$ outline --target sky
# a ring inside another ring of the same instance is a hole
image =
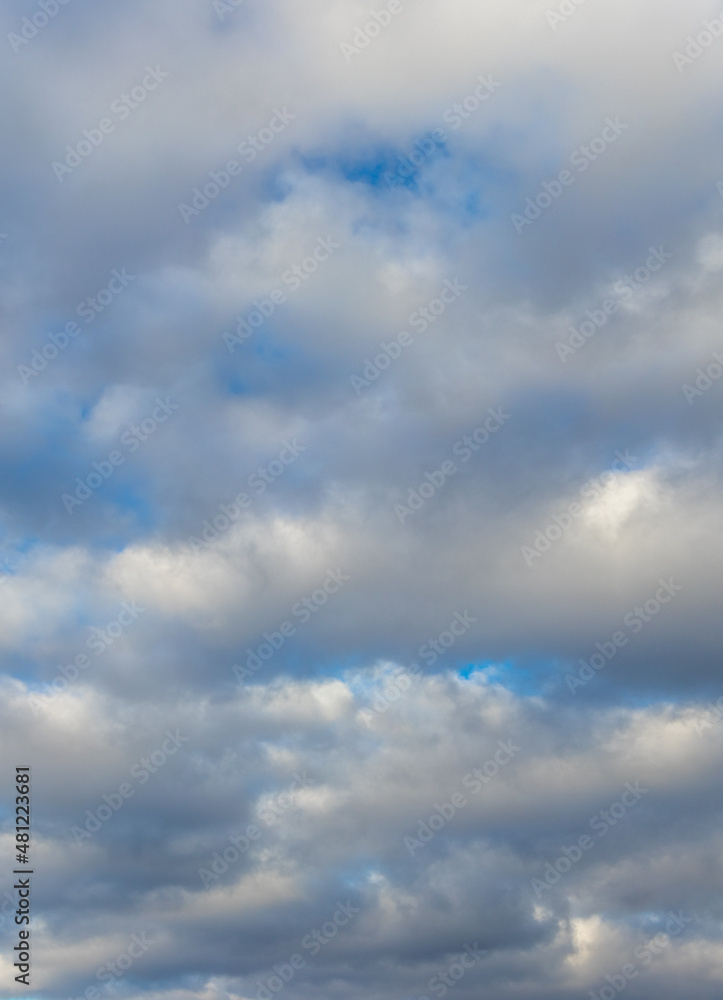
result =
[[[718,1000],[723,986],[723,863],[721,859],[723,716],[720,651],[723,305],[723,10],[708,0],[378,0],[126,0],[6,0],[0,11],[0,306],[0,654],[0,844],[0,997],[15,1000],[467,1000]],[[31,982],[15,981],[15,766],[31,766]]]

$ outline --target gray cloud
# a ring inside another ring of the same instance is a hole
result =
[[[0,188],[2,346],[0,647],[5,655],[2,741],[7,757],[34,765],[34,993],[44,998],[112,995],[96,973],[127,952],[116,989],[157,1000],[265,1000],[264,991],[300,998],[536,997],[605,996],[632,963],[626,997],[719,996],[718,756],[718,631],[721,215],[717,40],[679,72],[673,57],[716,11],[587,3],[559,22],[540,4],[388,4],[389,18],[353,4],[159,2],[98,12],[75,0],[46,10],[13,1],[3,8],[0,120],[8,141]],[[601,835],[590,823],[639,783],[649,790]],[[490,98],[458,122],[447,112],[470,96],[480,76],[500,82]],[[251,827],[261,831],[232,862],[229,847]],[[6,956],[2,995],[16,996]],[[13,940],[5,895],[0,930]],[[691,921],[672,934],[670,912]],[[133,957],[133,935],[149,945]]]

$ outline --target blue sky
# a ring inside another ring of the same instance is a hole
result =
[[[720,763],[723,745],[719,648],[723,216],[719,91],[722,41],[703,24],[721,13],[712,3],[514,0],[397,0],[370,6],[351,0],[133,0],[116,9],[76,0],[8,0],[1,10],[3,165],[0,171],[0,401],[1,723],[4,867],[0,872],[1,998],[17,998],[11,957],[17,931],[3,902],[12,885],[12,765],[33,764],[33,1000],[433,1000],[576,1000],[581,997],[718,999],[723,973]]]

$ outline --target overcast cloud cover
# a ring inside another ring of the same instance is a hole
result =
[[[6,0],[0,11],[1,236],[0,604],[3,869],[0,873],[1,997],[100,1000],[524,1000],[720,998],[723,989],[720,652],[723,305],[723,9],[707,0],[379,0],[125,0]],[[32,985],[14,982],[14,765],[33,765]]]

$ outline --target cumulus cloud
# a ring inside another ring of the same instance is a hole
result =
[[[718,895],[719,638],[722,182],[716,89],[720,76],[718,11],[708,4],[394,1],[390,3],[203,0],[132,2],[115,11],[50,0],[41,8],[10,0],[2,9],[5,162],[0,180],[1,400],[0,625],[4,759],[33,765],[33,994],[41,998],[227,1000],[467,997],[549,1000],[585,995],[717,998],[723,973]],[[11,867],[6,865],[2,996],[14,997]],[[8,811],[0,834],[9,859],[15,836]]]

